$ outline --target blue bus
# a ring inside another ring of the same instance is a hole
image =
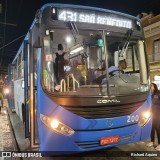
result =
[[[95,150],[127,144],[145,140],[149,138],[151,126],[151,101],[148,60],[146,54],[144,35],[139,19],[129,15],[105,9],[85,6],[64,4],[56,4],[52,3],[44,5],[36,14],[35,18],[12,63],[9,67],[10,86],[10,108],[15,110],[17,114],[24,123],[25,127],[25,136],[30,139],[31,148],[39,147],[40,151],[52,151],[53,153],[62,152],[81,152]],[[120,67],[121,62],[123,62],[123,67]]]

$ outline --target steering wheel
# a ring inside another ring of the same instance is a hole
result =
[[[114,70],[110,72],[109,73],[110,76],[114,76],[114,74],[112,73],[117,72],[122,72],[120,73],[124,74],[124,71],[120,69],[116,69],[118,70]]]

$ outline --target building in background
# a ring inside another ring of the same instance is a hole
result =
[[[147,52],[149,60],[150,68],[150,74],[151,82],[154,82],[155,80],[155,74],[157,78],[158,74],[160,77],[160,14],[156,15],[155,15],[152,13],[148,14],[144,13],[142,13],[141,23],[144,30],[145,38],[146,40]],[[155,81],[157,82],[155,83],[159,83],[159,90],[160,88],[160,80],[159,82]]]

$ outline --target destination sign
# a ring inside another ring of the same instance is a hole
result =
[[[66,21],[77,22],[90,23],[94,24],[98,24],[112,26],[128,28],[132,28],[132,21],[128,19],[122,18],[118,15],[116,16],[112,16],[109,14],[104,12],[103,14],[102,12],[96,13],[92,12],[90,13],[86,11],[86,13],[84,10],[82,11],[73,10],[69,9],[58,9],[58,20]]]

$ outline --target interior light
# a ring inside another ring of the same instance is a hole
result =
[[[78,53],[79,52],[85,48],[81,47],[83,46],[79,47],[71,51],[70,54]]]
[[[49,35],[49,30],[46,30],[46,35]]]
[[[54,30],[50,30],[50,32],[54,32]]]
[[[66,39],[67,44],[68,43],[71,42],[71,37],[67,36]]]
[[[155,81],[159,81],[160,79],[160,75],[155,75],[154,78]]]
[[[107,35],[111,34],[109,33],[111,32],[107,32]]]

